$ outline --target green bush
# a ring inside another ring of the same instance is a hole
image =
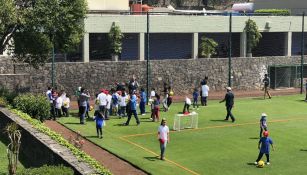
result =
[[[110,175],[112,175],[112,173],[107,169],[102,166],[94,159],[81,150],[77,148],[70,143],[59,134],[53,131],[37,120],[33,119],[27,114],[26,114],[21,111],[15,109],[11,109],[11,111],[19,116],[23,119],[30,123],[33,127],[34,128],[50,137],[58,143],[63,146],[64,146],[69,149],[72,153],[72,154],[76,156],[78,160],[83,161],[87,163],[93,167],[96,170],[97,174]]]
[[[254,13],[266,14],[280,16],[290,16],[291,13],[289,9],[257,9],[259,10],[255,10]]]
[[[64,165],[56,166],[50,166],[44,165],[43,167],[37,168],[24,169],[17,173],[17,175],[73,175],[74,173],[72,169],[68,167],[62,166]]]
[[[50,115],[50,104],[44,95],[43,95],[23,94],[22,95],[18,95],[14,100],[13,102],[13,106],[17,109],[22,111],[37,119],[41,121],[43,121],[49,117]]]
[[[0,87],[0,97],[1,97],[5,98],[8,103],[11,104],[12,104],[14,99],[18,94],[16,92],[12,92],[7,89],[3,87]]]
[[[4,97],[0,97],[0,107],[6,107],[8,103],[6,99]]]

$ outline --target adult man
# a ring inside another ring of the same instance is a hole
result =
[[[265,76],[263,80],[264,88],[264,100],[266,96],[266,93],[269,97],[269,99],[271,99],[271,95],[268,90],[270,85],[270,80],[267,73],[266,75],[265,73]]]
[[[104,114],[105,114],[106,108],[108,102],[107,100],[107,96],[105,92],[105,89],[101,89],[101,93],[98,94],[97,99],[99,102],[99,110]]]
[[[130,81],[128,85],[129,93],[133,93],[132,92],[137,90],[139,85],[137,81],[136,80],[135,76],[133,76]]]
[[[50,87],[48,87],[48,89],[46,93],[47,100],[50,102],[50,111],[51,117],[49,118],[54,118],[55,120],[55,112],[54,99],[52,95],[52,93],[53,89]]]
[[[85,117],[87,105],[87,102],[90,97],[89,92],[83,88],[82,87],[80,92],[81,92],[79,99],[80,103],[79,105],[80,105],[79,109],[80,107],[80,124],[85,124]]]
[[[227,114],[225,119],[223,120],[228,120],[230,116],[232,120],[232,122],[235,122],[235,118],[232,113],[231,111],[234,105],[234,93],[233,95],[231,87],[226,87],[227,92],[223,100],[220,101],[220,103],[224,102],[225,100],[226,102],[225,106],[226,105]]]

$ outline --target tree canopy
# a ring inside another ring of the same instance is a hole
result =
[[[70,51],[78,44],[79,44],[83,36],[84,30],[84,18],[86,17],[87,7],[85,0],[0,0],[0,54],[7,48],[9,52],[16,60],[28,63],[37,68],[40,65],[42,65],[50,59],[51,50],[53,47],[60,52],[66,52]]]

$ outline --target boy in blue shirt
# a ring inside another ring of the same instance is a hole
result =
[[[199,93],[197,88],[195,88],[193,94],[193,107],[194,109],[196,105],[197,106],[197,110],[199,106],[198,104],[198,101]]]
[[[145,107],[147,99],[146,94],[144,88],[141,88],[140,97],[140,104],[139,108],[140,106],[140,111],[141,115],[145,115]]]
[[[97,110],[96,112],[95,110],[95,114],[93,118],[94,119],[96,123],[96,127],[97,137],[101,139],[103,138],[102,129],[103,125],[104,127],[105,118],[103,113]]]
[[[266,164],[269,165],[270,163],[269,155],[270,151],[270,144],[272,147],[273,152],[274,150],[274,148],[272,139],[269,136],[268,138],[269,133],[268,131],[264,131],[263,133],[263,137],[259,140],[258,147],[258,148],[260,151],[257,159],[255,163],[255,165],[257,165],[259,161],[260,161],[263,156],[263,154],[265,154],[267,159],[267,160]],[[261,148],[260,146],[261,144]]]

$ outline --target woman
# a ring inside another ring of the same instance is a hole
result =
[[[161,122],[161,124],[158,129],[158,137],[160,144],[161,155],[160,159],[163,160],[164,160],[164,153],[166,148],[167,142],[168,144],[170,140],[169,133],[169,129],[167,125],[166,124],[166,120],[164,117]]]

